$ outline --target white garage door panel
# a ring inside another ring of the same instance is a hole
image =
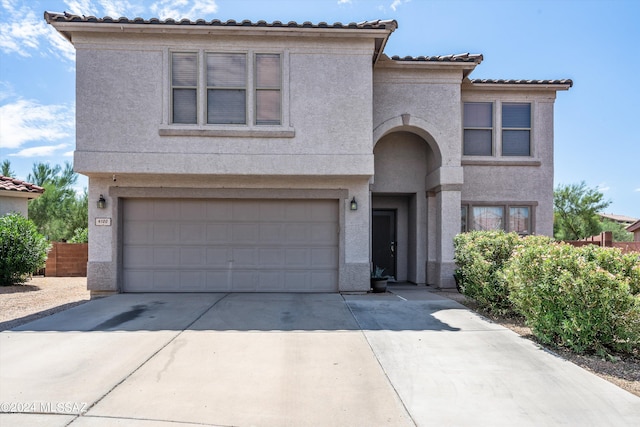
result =
[[[303,292],[337,292],[338,266],[338,201],[324,200],[190,200],[130,199],[124,201],[123,216],[123,279],[125,292],[201,292],[205,291],[268,292],[288,291]]]

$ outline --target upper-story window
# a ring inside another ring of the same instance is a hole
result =
[[[193,124],[197,123],[197,87],[198,75],[197,68],[198,58],[197,53],[173,53],[171,60],[172,102],[173,103],[172,114],[172,122],[176,123]]]
[[[256,93],[255,97],[256,101],[256,124],[261,125],[276,125],[280,124],[281,118],[281,63],[279,54],[256,54],[255,58],[256,64]]]
[[[531,122],[531,104],[527,103],[502,103],[502,156],[531,156],[530,144]]]
[[[203,52],[171,52],[171,120],[173,124],[250,125],[281,125],[282,101],[281,91],[282,83],[281,54],[262,54]]]
[[[531,141],[531,103],[502,102],[464,102],[463,107],[463,156],[532,156]],[[494,109],[499,120],[494,124]],[[494,125],[499,132],[493,133]]]
[[[489,102],[469,102],[464,104],[463,118],[464,126],[464,138],[463,155],[492,156],[493,132],[493,104]]]

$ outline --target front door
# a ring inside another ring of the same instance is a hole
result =
[[[396,210],[382,209],[373,209],[372,214],[372,261],[375,267],[384,268],[384,275],[396,278],[396,250],[397,246],[396,237]]]

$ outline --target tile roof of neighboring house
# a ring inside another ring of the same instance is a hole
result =
[[[296,28],[357,29],[384,29],[394,31],[398,25],[396,20],[383,20],[365,21],[358,23],[353,22],[345,24],[338,22],[331,24],[325,22],[321,22],[316,24],[309,22],[300,23],[293,21],[285,23],[279,21],[267,22],[263,20],[255,22],[248,20],[239,21],[233,20],[222,21],[217,19],[209,21],[202,19],[195,20],[185,19],[177,20],[170,18],[162,20],[157,18],[144,19],[139,17],[131,19],[125,17],[115,18],[107,16],[100,18],[93,16],[82,16],[70,14],[66,12],[62,13],[54,12],[45,12],[44,17],[47,22],[79,22],[113,24],[121,25],[128,24],[164,25],[207,26],[242,27],[266,27],[279,28],[283,27]]]
[[[627,231],[631,232],[635,232],[639,230],[640,230],[640,220],[637,220],[637,221],[627,227],[626,228]]]
[[[471,79],[470,82],[474,84],[497,84],[530,85],[569,85],[571,88],[574,82],[570,79],[542,80],[534,80],[512,79]]]
[[[389,58],[395,61],[404,61],[427,62],[469,62],[478,63],[482,62],[483,58],[483,54],[477,54],[464,53],[460,54],[456,54],[433,56],[420,56],[416,57],[410,56],[401,57],[396,55]]]
[[[623,215],[611,214],[602,213],[598,213],[599,216],[616,222],[625,223],[632,223],[638,220],[637,218],[627,216]]]
[[[0,190],[21,192],[26,193],[34,193],[41,194],[46,190],[42,187],[17,179],[0,175]]]

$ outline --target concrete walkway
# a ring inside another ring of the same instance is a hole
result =
[[[640,426],[640,398],[635,396],[543,350],[509,330],[486,321],[452,300],[434,295],[423,288],[402,288],[386,294],[353,295],[321,294],[126,294],[96,300],[0,334],[0,399],[2,412],[0,425],[97,427],[106,426],[383,426]]]

